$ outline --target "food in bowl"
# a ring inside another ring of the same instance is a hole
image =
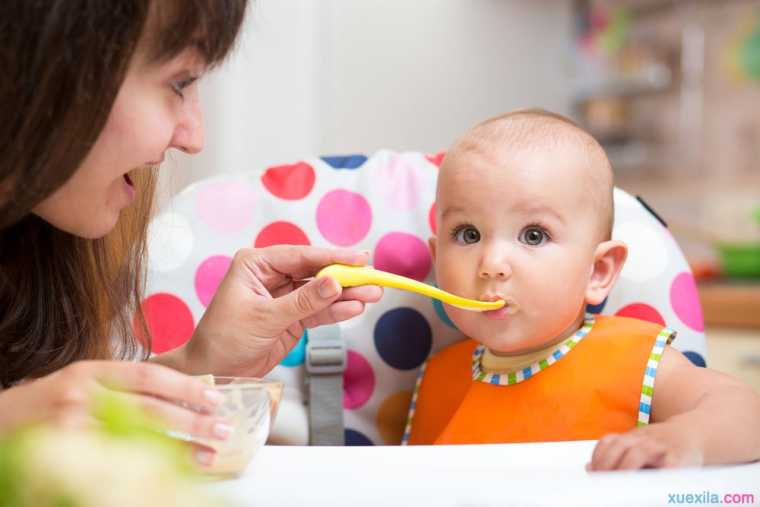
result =
[[[203,376],[203,380],[211,384],[223,394],[224,398],[217,408],[215,415],[226,420],[233,429],[227,440],[195,439],[200,443],[214,449],[216,453],[213,463],[204,470],[213,476],[233,477],[241,474],[267,440],[282,394],[283,382],[257,378],[213,376]]]

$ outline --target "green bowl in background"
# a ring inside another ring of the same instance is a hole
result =
[[[760,278],[760,242],[735,243],[721,242],[716,245],[720,260],[722,272],[728,277],[741,278]]]

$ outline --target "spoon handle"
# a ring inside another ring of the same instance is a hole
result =
[[[410,291],[433,298],[465,310],[480,311],[495,310],[503,307],[505,303],[503,300],[490,302],[474,300],[457,296],[437,288],[413,279],[367,267],[350,266],[335,264],[322,269],[316,277],[329,276],[334,278],[344,287],[349,287],[371,284]]]

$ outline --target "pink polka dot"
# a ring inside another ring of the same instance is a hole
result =
[[[375,386],[375,375],[371,365],[360,353],[352,350],[348,350],[347,355],[347,365],[344,375],[344,397],[343,404],[345,409],[357,409],[367,402],[373,394]]]
[[[437,234],[436,211],[436,204],[434,201],[430,208],[428,215],[428,219],[430,228],[433,234]]]
[[[267,189],[275,196],[283,199],[292,200],[302,199],[308,195],[314,187],[315,179],[315,172],[311,165],[305,162],[299,162],[295,164],[270,167],[262,176],[262,182]]]
[[[426,244],[419,238],[411,234],[399,232],[394,232],[384,235],[378,242],[374,254],[375,268],[422,281],[427,277],[431,268],[431,258]]]
[[[414,209],[418,206],[423,185],[421,172],[423,171],[429,174],[429,169],[420,167],[417,161],[401,155],[395,155],[390,158],[387,163],[377,168],[374,173],[378,187],[388,205],[395,209],[406,210]]]
[[[362,240],[368,233],[372,220],[372,212],[367,200],[360,194],[340,189],[329,192],[321,200],[317,209],[317,225],[322,235],[333,244],[340,246],[351,246]]]
[[[650,305],[643,303],[632,303],[618,310],[615,314],[618,316],[635,318],[665,326],[665,321],[658,311]]]
[[[682,272],[676,276],[672,283],[670,290],[670,300],[672,308],[678,317],[685,325],[694,330],[700,332],[704,331],[704,321],[696,284],[693,275],[687,272]]]
[[[434,155],[426,155],[425,158],[433,164],[439,168],[441,164],[445,155],[445,150],[444,152],[440,152]]]
[[[196,211],[201,220],[217,232],[228,233],[239,231],[247,227],[252,223],[254,216],[254,208],[255,190],[248,185],[239,181],[210,183],[200,187],[196,203]]]
[[[154,353],[160,353],[168,351],[180,346],[187,342],[192,335],[195,326],[191,311],[185,303],[175,295],[167,293],[157,293],[145,299],[141,305],[152,340],[151,348]],[[133,321],[133,329],[138,339],[143,343],[147,343],[147,340],[135,317]]]
[[[220,255],[212,256],[204,260],[199,266],[196,271],[195,278],[195,288],[197,297],[206,308],[213,298],[222,280],[226,274],[232,261],[231,257]]]
[[[255,239],[254,245],[257,249],[273,245],[281,244],[300,245],[310,245],[310,241],[304,232],[297,226],[291,222],[283,221],[280,221],[271,223],[262,229]]]

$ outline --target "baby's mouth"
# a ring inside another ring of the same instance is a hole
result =
[[[513,298],[509,297],[505,297],[498,294],[489,294],[479,299],[486,301],[497,301],[501,300],[505,301],[505,305],[497,310],[493,310],[487,313],[493,312],[502,315],[513,315],[517,313],[520,308],[517,302]]]

